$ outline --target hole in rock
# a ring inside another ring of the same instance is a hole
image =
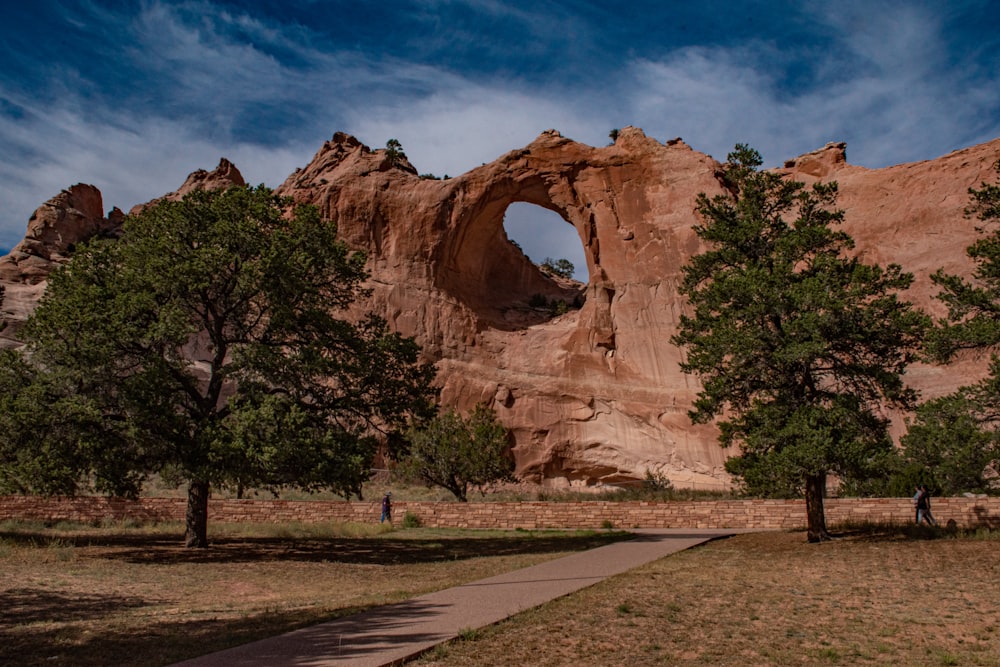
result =
[[[519,246],[527,257],[538,266],[548,259],[557,260],[568,260],[573,266],[572,278],[581,282],[587,282],[587,267],[582,245],[575,229],[555,212],[536,205],[520,202],[513,202],[506,210],[503,224],[508,238]]]
[[[583,244],[575,229],[552,202],[545,189],[546,183],[519,183],[517,192],[510,192],[510,184],[501,183],[497,192],[486,193],[478,203],[465,207],[465,215],[436,250],[444,261],[436,277],[438,287],[465,303],[475,313],[481,325],[510,331],[524,329],[573,312],[583,306],[587,285],[571,276],[588,276]],[[541,267],[548,257],[554,268]],[[560,260],[567,260],[574,265],[571,271]],[[534,204],[517,204],[529,200]]]
[[[588,273],[583,247],[576,230],[558,213],[534,204],[514,202],[507,206],[503,215],[503,229],[512,251],[520,260],[520,270],[510,272],[499,286],[499,293],[508,298],[501,308],[501,327],[518,329],[539,324],[582,307]]]

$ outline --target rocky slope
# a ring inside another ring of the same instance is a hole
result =
[[[642,478],[648,469],[667,476],[677,485],[707,488],[725,485],[724,458],[712,426],[693,427],[685,414],[699,386],[679,371],[680,351],[668,343],[685,304],[677,292],[682,267],[700,245],[692,230],[696,195],[721,193],[718,162],[677,140],[661,143],[627,127],[612,146],[596,148],[580,144],[549,130],[529,145],[447,181],[421,178],[407,161],[393,163],[382,149],[374,151],[339,132],[278,188],[280,193],[318,206],[350,245],[368,252],[372,294],[364,308],[376,310],[405,335],[413,335],[438,364],[443,403],[465,408],[484,400],[514,432],[519,473],[527,479],[559,485]],[[1000,156],[1000,140],[931,160],[873,171],[848,164],[843,144],[834,144],[787,162],[782,170],[803,181],[838,180],[848,230],[868,260],[899,263],[918,277],[909,297],[939,315],[929,275],[939,268],[965,274],[971,270],[964,251],[975,236],[974,224],[962,216],[969,188],[993,177],[992,166]],[[48,267],[64,258],[75,241],[97,233],[115,233],[121,214],[102,215],[99,194],[89,186],[75,186],[35,212],[25,241],[0,262],[0,279],[9,291],[4,315],[16,325],[1,333],[13,345],[16,326],[40,295]],[[505,237],[503,215],[513,202],[528,202],[554,211],[576,230],[586,257],[589,280],[582,285],[545,276]],[[938,395],[979,376],[983,360],[971,358],[945,368],[917,366],[910,371],[911,382],[927,395]],[[172,198],[191,188],[243,182],[236,168],[224,161],[215,172],[196,172]],[[577,306],[558,316],[536,306],[540,297]]]

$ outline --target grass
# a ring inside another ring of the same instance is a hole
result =
[[[986,666],[1000,664],[1000,532],[956,533],[925,528],[852,526],[834,542],[810,546],[801,532],[746,534],[708,544],[639,568],[485,629],[464,628],[457,641],[435,648],[416,663],[422,667],[478,665],[844,665]],[[211,549],[190,551],[179,546],[180,525],[74,524],[2,523],[0,533],[0,665],[161,665],[520,567],[619,538],[619,532],[401,530],[379,525],[213,525]]]
[[[747,665],[995,666],[1000,659],[1000,532],[951,535],[930,529],[873,527],[855,528],[833,542],[810,546],[801,532],[747,534],[712,543],[657,561],[480,631],[476,639],[453,643],[418,660],[419,667],[444,667],[525,664],[544,666],[583,665]]]
[[[610,485],[583,490],[546,488],[531,484],[506,484],[486,489],[484,493],[470,490],[468,502],[524,502],[528,501],[569,502],[601,501],[614,502],[643,500],[650,501],[691,500],[722,500],[739,497],[735,492],[698,489],[675,489],[664,479],[655,478],[651,480],[638,480],[618,486]],[[394,501],[456,502],[454,495],[444,489],[382,476],[364,484],[362,496],[366,499],[378,499],[387,491],[392,491]],[[155,497],[186,497],[186,488],[174,486],[154,476],[145,486],[144,495]],[[286,500],[308,500],[341,501],[342,497],[326,491],[312,493],[289,488],[278,490],[280,498]],[[245,491],[245,497],[266,500],[276,497],[271,491],[249,489]],[[212,489],[212,498],[229,499],[237,497],[232,489]]]
[[[131,524],[90,525],[0,522],[0,665],[162,665],[432,591],[450,587],[620,539],[622,535],[601,532],[402,530],[376,524],[212,525],[210,549],[188,551],[179,542],[184,529],[179,524],[139,525]],[[469,631],[468,639],[478,638],[478,631]]]

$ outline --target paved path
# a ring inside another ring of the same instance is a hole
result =
[[[525,610],[592,585],[606,578],[707,541],[745,531],[726,530],[665,529],[661,530],[635,530],[636,538],[611,544],[526,568],[415,598],[401,603],[377,607],[367,612],[306,628],[180,663],[174,667],[319,667],[334,666],[381,667],[416,655],[458,636],[460,631],[487,626]]]

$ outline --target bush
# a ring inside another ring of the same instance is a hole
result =
[[[529,307],[534,308],[547,308],[549,304],[548,299],[544,295],[536,293],[530,296],[528,303]]]
[[[541,263],[539,268],[545,273],[563,278],[570,279],[573,275],[575,267],[568,259],[561,259],[555,260],[548,257]]]
[[[400,465],[403,471],[420,478],[427,484],[444,488],[452,492],[458,500],[466,502],[469,488],[478,488],[481,492],[485,486],[498,482],[513,481],[514,464],[508,430],[497,420],[494,410],[480,403],[466,418],[451,409],[441,413],[419,428],[411,428],[407,435],[409,452]]]

